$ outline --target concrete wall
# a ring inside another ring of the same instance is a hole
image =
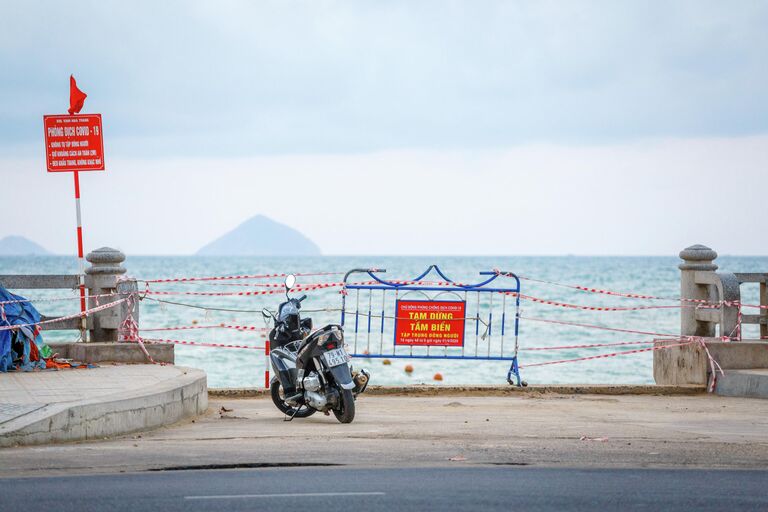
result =
[[[701,344],[692,344],[683,346],[654,351],[654,381],[660,385],[705,385],[709,382],[710,367],[709,358]],[[724,342],[716,337],[704,341],[707,348],[712,357],[727,374],[727,370],[758,369],[768,369],[768,342],[762,341],[750,341]],[[680,343],[679,341],[655,340],[655,346]]]

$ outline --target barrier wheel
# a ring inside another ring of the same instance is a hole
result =
[[[272,400],[278,409],[286,415],[298,418],[305,418],[314,414],[316,410],[310,407],[301,407],[297,412],[295,408],[291,406],[284,401],[284,393],[279,379],[275,379],[270,386],[270,392]]]

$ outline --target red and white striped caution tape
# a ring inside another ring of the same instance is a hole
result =
[[[567,284],[553,281],[522,276],[517,276],[519,279],[572,289],[590,293],[602,294],[611,296],[636,299],[655,300],[661,300],[675,302],[688,302],[700,304],[715,308],[722,306],[737,306],[764,309],[768,309],[768,305],[754,304],[744,304],[737,301],[727,301],[711,302],[705,299],[697,299],[678,297],[664,297],[645,294],[630,293],[577,285]],[[498,275],[509,277],[511,275],[495,270]]]
[[[147,289],[142,293],[145,295],[161,295],[170,296],[174,295],[197,296],[214,296],[218,297],[227,296],[237,297],[246,296],[254,296],[280,294],[284,293],[284,290],[278,289],[274,289],[258,291],[226,292],[209,292],[187,291],[156,291]],[[336,285],[329,285],[319,284],[305,287],[299,286],[292,289],[293,292],[311,291],[320,289],[331,288]]]
[[[14,300],[0,301],[0,305],[5,305],[23,303],[48,302],[60,301],[75,300],[80,300],[80,295],[76,296],[45,298],[22,299]],[[87,298],[95,299],[105,297],[112,297],[120,295],[119,293],[108,293],[106,294],[100,294],[88,295]]]
[[[556,324],[565,325],[602,330],[635,334],[665,337],[677,337],[680,335],[669,333],[661,333],[635,330],[609,327],[582,323],[540,318],[535,317],[523,316],[521,314],[520,318],[531,321]]]
[[[691,341],[698,342],[705,352],[708,358],[709,363],[710,367],[710,379],[708,387],[708,392],[713,392],[716,386],[717,376],[718,371],[722,375],[724,375],[724,371],[717,361],[712,356],[705,342],[702,338],[698,337],[686,337]]]
[[[212,286],[233,287],[256,288],[271,288],[284,290],[286,286],[282,283],[232,283],[215,281],[213,282],[198,282],[188,283],[198,286]],[[351,282],[347,283],[339,282],[303,282],[297,285],[300,287],[310,287],[314,286],[335,287],[342,287],[346,285],[369,285],[376,284],[376,281],[363,281],[361,282]],[[295,286],[293,290],[297,289]]]
[[[121,341],[131,340],[137,342],[140,348],[149,362],[156,364],[165,365],[166,363],[161,362],[159,363],[155,361],[149,353],[144,344],[142,338],[138,335],[139,328],[137,323],[133,316],[133,311],[136,299],[133,294],[128,297],[128,303],[127,314],[118,331],[118,339]]]
[[[286,277],[291,274],[285,273],[275,273],[271,274],[244,275],[222,276],[198,277],[169,278],[165,279],[140,280],[146,283],[177,283],[201,281],[219,281],[251,279],[264,279]],[[309,276],[318,276],[343,275],[343,272],[317,272],[313,273],[298,273],[292,274],[298,277]]]
[[[139,340],[146,344],[174,344],[192,346],[198,346],[216,348],[247,349],[260,350],[264,350],[265,346],[241,345],[229,344],[183,340],[151,338],[127,337],[122,341],[131,342],[139,342]]]
[[[552,361],[548,361],[537,363],[533,363],[519,366],[520,369],[543,366],[575,362],[600,359],[645,352],[689,345],[696,342],[694,340],[670,345],[659,345],[652,347],[631,350],[598,355]]]
[[[86,317],[90,315],[119,305],[127,301],[129,299],[125,298],[99,306],[74,314],[43,321],[37,323],[12,325],[8,326],[0,326],[0,331],[11,330],[15,330],[24,327],[32,327],[74,319]]]
[[[519,279],[534,282],[572,289],[590,293],[603,294],[612,296],[636,299],[675,301],[684,301],[702,303],[708,303],[708,301],[703,299],[689,299],[678,297],[663,297],[646,294],[629,293],[625,292],[620,292],[604,289],[561,283],[553,281],[522,276],[517,276]],[[503,276],[510,277],[509,275],[496,270],[497,274]]]
[[[654,343],[654,341],[625,341],[623,342],[601,343],[573,345],[557,346],[533,347],[526,347],[517,349],[520,351],[540,351],[555,350],[578,349],[583,349],[618,346],[633,345],[650,345]]]
[[[597,306],[590,306],[566,303],[544,299],[522,294],[519,294],[520,298],[526,300],[537,303],[559,307],[572,309],[576,309],[588,311],[600,311],[604,312],[627,311],[649,310],[656,309],[677,309],[689,307],[698,307],[700,306],[676,305],[663,305],[643,306],[621,307]],[[508,295],[517,296],[517,292],[506,292]]]
[[[271,329],[267,327],[246,326],[240,325],[216,324],[218,325],[199,325],[151,328],[139,328],[139,331],[144,332],[173,331],[207,329],[230,329],[245,332],[262,331],[267,331]]]
[[[215,281],[284,277],[289,274],[274,274],[246,275],[145,280],[146,283],[191,283],[241,287],[274,288],[274,291],[234,292],[197,292],[175,291],[156,291],[148,289],[147,293],[155,295],[237,296],[266,295],[282,293],[283,285],[278,283],[219,283]],[[691,303],[697,305],[694,307],[718,308],[722,306],[736,306],[763,309],[768,309],[768,305],[752,304],[742,304],[737,301],[710,302],[704,299],[689,299],[677,297],[663,297],[646,294],[630,293],[562,283],[519,275],[520,279],[573,289],[586,292],[626,298]],[[693,306],[675,305],[621,307],[599,306],[590,306],[566,303],[520,294],[521,299],[553,306],[590,311],[630,311],[660,309],[673,309]],[[330,283],[304,283],[292,289],[297,292],[346,286],[344,282],[334,282]],[[391,283],[404,285],[455,286],[465,286],[461,283],[441,281],[420,281],[390,280]],[[301,273],[293,275],[302,276],[339,275],[343,273],[327,272],[319,273]],[[358,285],[375,284],[374,280],[361,282],[345,283]],[[514,297],[517,292],[506,292]],[[509,276],[497,270],[498,275]]]

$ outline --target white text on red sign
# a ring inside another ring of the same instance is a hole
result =
[[[104,170],[102,122],[100,114],[84,114],[82,115],[56,115],[44,116],[47,168],[49,172],[84,171]]]

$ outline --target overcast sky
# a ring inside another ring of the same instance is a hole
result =
[[[687,244],[704,243],[729,254],[768,254],[768,244],[755,228],[765,223],[768,209],[768,1],[457,2],[284,2],[12,2],[0,0],[0,186],[3,190],[0,235],[21,234],[60,254],[74,251],[74,218],[71,176],[45,173],[42,115],[67,111],[69,73],[88,95],[83,111],[103,114],[107,172],[81,175],[86,249],[112,244],[131,254],[190,253],[252,215],[261,213],[300,229],[328,254],[674,254]]]

